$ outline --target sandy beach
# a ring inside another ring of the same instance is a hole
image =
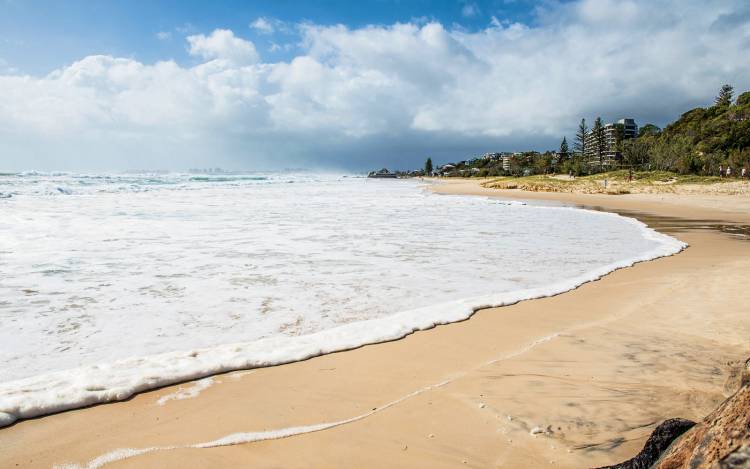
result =
[[[281,366],[223,374],[210,379],[144,392],[129,400],[19,422],[0,431],[0,467],[282,467],[589,467],[620,462],[637,453],[656,424],[670,416],[700,420],[733,391],[728,381],[731,371],[750,355],[750,302],[746,302],[750,249],[750,198],[744,196],[689,194],[586,195],[485,189],[475,181],[453,180],[430,188],[446,195],[492,196],[600,209],[637,217],[652,227],[687,242],[691,247],[679,254],[616,271],[602,279],[558,296],[479,311],[469,320],[415,333],[401,340],[373,345]]]

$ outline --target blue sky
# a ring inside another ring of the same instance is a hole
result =
[[[293,44],[299,39],[293,34],[277,34],[272,38],[249,27],[250,23],[260,17],[277,19],[288,23],[309,22],[322,25],[344,24],[353,28],[369,25],[385,25],[402,22],[434,20],[446,25],[457,25],[472,30],[487,27],[493,15],[500,20],[533,22],[534,2],[499,0],[480,1],[376,0],[349,1],[343,0],[311,1],[278,0],[270,1],[231,1],[215,2],[195,0],[152,1],[148,0],[118,1],[74,0],[0,0],[0,58],[19,71],[34,74],[43,74],[88,55],[99,54],[133,58],[147,63],[170,58],[183,62],[191,61],[182,38],[187,35],[223,28],[254,41],[266,60],[280,60],[289,58],[295,49],[272,51],[267,50],[273,41],[283,41]],[[169,39],[158,39],[159,32],[169,34]]]
[[[626,117],[663,126],[694,107],[710,105],[721,84],[730,83],[740,92],[750,90],[750,3],[746,0],[617,0],[358,1],[294,2],[186,1],[65,1],[0,0],[0,170],[66,170],[179,169],[214,166],[245,170],[296,167],[355,170],[419,167],[428,155],[437,163],[460,160],[489,151],[547,150],[556,148],[564,135],[571,141],[580,118],[612,120]]]

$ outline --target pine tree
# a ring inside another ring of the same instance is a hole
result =
[[[614,150],[621,154],[623,149],[623,143],[625,139],[625,129],[624,124],[618,123],[614,123],[615,135],[615,146]],[[612,150],[612,148],[609,149]]]
[[[606,149],[606,144],[605,140],[604,127],[601,118],[597,117],[594,124],[592,128],[592,132],[593,142],[594,148],[593,149],[599,161],[600,169],[603,167],[603,154]]]
[[[562,141],[560,145],[559,154],[559,162],[562,163],[568,159],[569,155],[569,149],[566,137],[563,137]]]
[[[426,175],[428,176],[432,174],[433,168],[433,164],[431,158],[428,157],[425,163],[424,170]]]
[[[586,124],[585,118],[581,120],[576,136],[574,144],[574,150],[584,156],[586,151],[586,137],[588,133],[588,128]]]
[[[718,96],[715,99],[715,106],[728,106],[731,104],[733,95],[733,87],[728,84],[724,84],[721,89]]]

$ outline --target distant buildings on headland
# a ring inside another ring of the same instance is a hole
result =
[[[468,177],[476,176],[524,175],[563,171],[576,173],[610,169],[622,164],[623,160],[622,152],[624,140],[639,138],[639,126],[633,118],[621,118],[617,122],[602,124],[600,118],[590,130],[583,119],[576,140],[569,145],[566,139],[562,141],[559,149],[555,151],[491,152],[465,160],[443,164],[432,168],[431,160],[424,169],[390,172],[385,168],[370,173],[367,177],[380,178],[431,176],[441,177],[450,176]],[[575,164],[577,169],[571,168]]]
[[[511,162],[514,157],[519,158],[523,158],[524,152],[494,152],[486,153],[476,158],[469,160],[460,161],[456,163],[450,163],[439,166],[430,175],[439,177],[446,176],[454,176],[477,175],[482,173],[482,168],[490,165],[501,169],[506,172],[511,171]]]
[[[396,173],[391,172],[386,168],[382,168],[381,170],[368,172],[368,178],[384,178],[389,179],[393,178],[397,178],[400,176]]]

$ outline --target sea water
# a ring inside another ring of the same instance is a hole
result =
[[[434,195],[417,180],[379,180],[348,176],[280,173],[266,174],[127,174],[91,175],[23,173],[0,176],[0,427],[22,418],[123,398],[143,390],[225,371],[284,363],[365,344],[402,337],[416,330],[465,319],[479,308],[560,293],[632,263],[675,253],[685,245],[634,220],[611,214],[565,207],[539,206],[479,197]]]

